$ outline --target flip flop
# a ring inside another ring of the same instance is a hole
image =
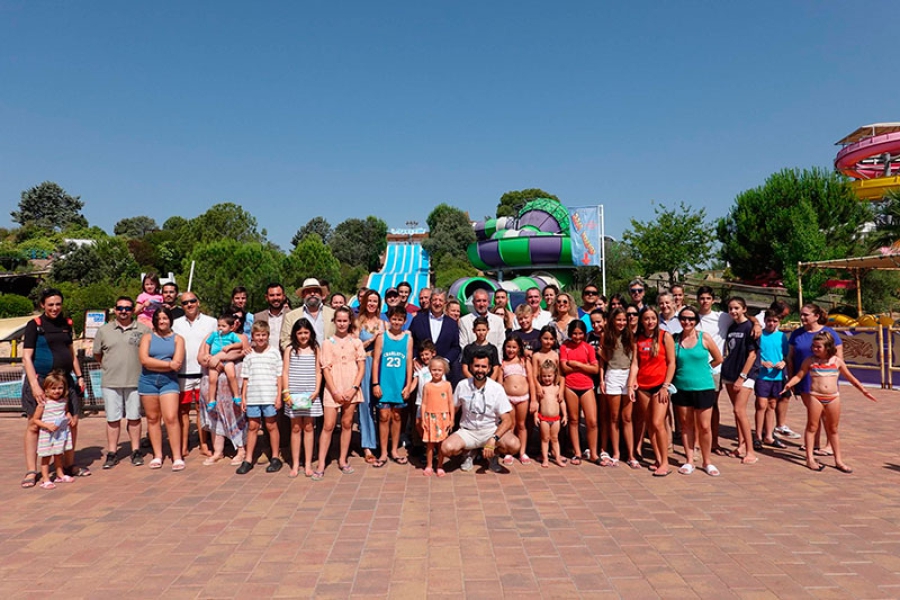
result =
[[[582,457],[580,456],[573,456],[569,461],[572,465],[576,466],[581,465],[582,461]]]
[[[747,465],[752,465],[757,463],[759,459],[757,459],[759,458],[754,456],[754,457],[748,459],[746,457],[742,459],[742,464]]]
[[[352,474],[356,471],[355,470],[351,465],[347,464],[342,466],[339,465],[339,469],[342,473],[343,474],[348,475]]]
[[[375,468],[381,468],[385,466],[386,465],[386,461],[380,459],[376,459],[371,465]]]
[[[661,473],[654,471],[652,474],[653,477],[665,477],[669,475],[672,471],[671,469],[667,469],[665,472]]]
[[[28,471],[25,476],[21,482],[21,487],[24,489],[29,489],[35,487],[40,476],[40,472],[36,471]]]
[[[376,458],[373,454],[369,453],[368,452],[365,456],[365,462],[368,464],[375,464],[379,459]]]
[[[407,457],[403,456],[398,457],[390,456],[390,460],[395,463],[399,465],[405,465],[409,462]]]
[[[833,456],[833,452],[832,451],[815,448],[813,452],[814,456],[818,456],[822,457]]]
[[[842,472],[842,473],[849,474],[853,473],[853,469],[850,466],[846,465],[836,465],[836,469]]]
[[[720,456],[726,457],[731,456],[731,451],[728,450],[722,447],[718,447],[713,450],[712,451],[713,454]]]
[[[324,475],[325,475],[324,471],[314,471],[311,477],[312,482],[313,481],[321,481],[324,479]]]
[[[825,469],[825,465],[820,463],[816,463],[816,467],[807,467],[814,471],[819,472],[823,471]]]

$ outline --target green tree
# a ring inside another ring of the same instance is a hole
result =
[[[435,276],[434,281],[436,287],[448,289],[457,279],[476,276],[478,272],[471,264],[468,260],[459,258],[449,253],[443,255],[434,266]]]
[[[290,254],[285,257],[282,270],[284,275],[283,284],[287,290],[292,290],[300,286],[303,280],[310,277],[318,279],[325,279],[333,283],[340,277],[341,264],[333,255],[330,247],[324,243],[317,234],[313,233],[305,236]]]
[[[878,206],[875,211],[875,230],[867,235],[866,246],[872,250],[877,250],[882,247],[889,247],[900,239],[900,191],[892,190],[887,196],[885,201]]]
[[[108,238],[89,244],[67,246],[63,255],[54,260],[51,268],[50,279],[56,282],[66,282],[87,284],[103,282],[118,285],[127,285],[139,277],[139,266],[129,251],[127,244],[123,240],[115,238]]]
[[[422,243],[423,249],[428,253],[436,274],[442,258],[448,254],[460,260],[466,260],[468,244],[475,242],[476,238],[467,213],[457,208],[442,203],[433,209],[426,219],[429,229],[429,236]]]
[[[354,218],[348,219],[336,226],[328,243],[334,256],[342,263],[354,266],[360,266],[365,268],[369,271],[377,271],[380,267],[380,258],[387,246],[387,226],[385,222],[375,216],[369,216],[364,220]]]
[[[559,201],[558,197],[554,195],[537,188],[524,189],[526,190],[508,191],[502,195],[498,204],[496,212],[496,217],[513,216],[517,215],[520,209],[530,201],[540,198],[547,198]]]
[[[0,318],[7,318],[25,316],[31,315],[34,311],[34,305],[31,300],[26,297],[14,294],[0,294]]]
[[[781,276],[787,288],[794,294],[797,289],[797,262],[841,258],[855,255],[862,251],[861,228],[872,216],[868,204],[860,201],[844,177],[830,170],[813,168],[804,170],[786,169],[770,176],[762,186],[739,193],[729,214],[717,222],[716,229],[721,246],[721,255],[736,276],[747,278],[773,271]],[[810,295],[820,294],[825,277],[818,274],[803,279]]]
[[[328,243],[332,232],[332,228],[330,224],[324,217],[316,216],[304,225],[296,232],[291,241],[292,245],[296,247],[300,244],[305,237],[311,234],[317,234],[322,242]]]
[[[679,275],[701,266],[711,258],[714,239],[711,225],[707,223],[705,209],[694,210],[682,202],[677,208],[668,209],[662,204],[655,208],[656,220],[644,222],[631,218],[631,229],[623,233],[623,240],[630,246],[633,255],[647,275],[657,272],[664,272],[668,274],[670,283],[675,284]]]
[[[191,261],[195,261],[193,289],[213,314],[229,303],[231,290],[237,285],[244,285],[248,290],[248,310],[256,311],[265,306],[264,296],[268,282],[281,282],[284,254],[269,245],[261,242],[243,242],[230,238],[197,245],[185,260],[183,266],[183,273],[189,272]]]
[[[148,234],[160,230],[155,220],[148,216],[137,216],[122,219],[115,224],[114,229],[114,234],[118,236],[124,236],[129,238],[138,239],[144,238]]]
[[[79,196],[72,196],[67,193],[56,183],[45,181],[39,185],[22,192],[18,210],[10,213],[14,222],[24,226],[30,224],[42,229],[53,231],[62,230],[65,226],[73,223],[86,225],[87,221],[80,212],[84,205]]]

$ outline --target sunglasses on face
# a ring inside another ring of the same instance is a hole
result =
[[[199,301],[196,299],[188,299],[186,300],[182,300],[181,304],[182,306],[186,306],[194,304],[195,304]]]
[[[642,288],[633,288],[628,291],[632,294],[641,293],[645,290]]]
[[[586,290],[581,294],[584,296],[595,296],[599,295],[597,291],[590,290]]]
[[[115,309],[118,312],[129,312],[133,310],[133,307],[129,306],[116,306]]]
[[[699,321],[697,317],[685,316],[680,316],[679,321],[695,322]]]
[[[556,304],[569,304],[568,300],[558,300],[557,299]]]
[[[632,312],[627,312],[626,314],[629,318],[638,316],[638,313]]]

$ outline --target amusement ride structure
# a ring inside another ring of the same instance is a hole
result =
[[[883,199],[889,191],[900,189],[900,122],[878,123],[862,126],[837,142],[842,148],[835,157],[834,166],[837,171],[856,180],[853,185],[858,196],[864,200],[878,201]]]

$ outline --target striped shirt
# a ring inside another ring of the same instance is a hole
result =
[[[316,355],[313,351],[301,354],[291,350],[288,375],[288,389],[292,397],[298,397],[301,393],[313,394],[315,397],[309,409],[294,409],[289,404],[285,405],[284,412],[289,418],[310,417],[316,417],[324,415],[321,400],[315,388],[316,376],[318,366]]]
[[[282,373],[282,360],[277,350],[268,347],[262,352],[258,352],[254,349],[251,353],[244,358],[241,374],[242,378],[248,380],[247,386],[246,401],[247,405],[274,405],[278,396],[278,379]]]

